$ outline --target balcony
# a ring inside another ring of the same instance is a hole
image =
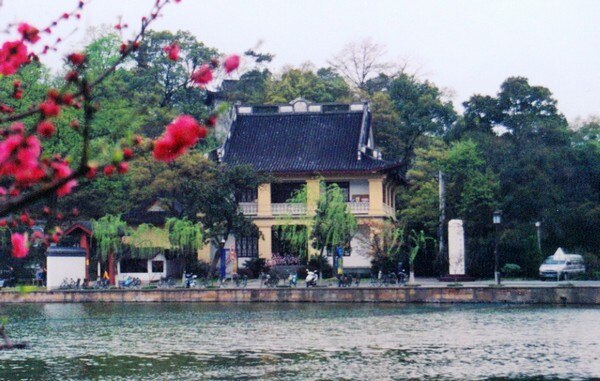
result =
[[[347,206],[349,211],[353,214],[368,214],[369,210],[369,203],[368,201],[366,202],[347,202]]]
[[[296,203],[272,203],[271,205],[272,215],[304,215],[307,213],[307,209],[306,204]]]
[[[383,206],[384,211],[387,216],[394,217],[395,219],[395,213],[394,209],[390,206],[384,203]]]
[[[245,215],[254,216],[252,215],[257,215],[258,209],[258,203],[256,202],[240,202],[238,205],[238,210]]]

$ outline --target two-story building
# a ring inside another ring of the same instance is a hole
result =
[[[261,185],[255,191],[246,193],[239,201],[240,210],[254,221],[261,233],[261,237],[229,237],[226,247],[235,249],[240,267],[249,257],[271,258],[273,253],[284,254],[279,252],[280,245],[275,234],[277,227],[283,223],[287,224],[308,225],[315,212],[320,189],[320,182],[335,183],[343,190],[349,211],[356,216],[359,229],[351,246],[351,250],[344,259],[344,267],[350,270],[369,269],[370,265],[369,254],[372,222],[395,218],[395,194],[403,179],[397,173],[399,162],[384,161],[375,146],[370,110],[367,103],[341,104],[314,104],[300,98],[288,104],[278,105],[235,105],[232,123],[225,143],[218,152],[218,160],[228,165],[246,164],[258,171],[269,174],[272,181]],[[307,204],[287,203],[292,195],[304,186],[307,190]],[[308,248],[309,255],[314,252]]]

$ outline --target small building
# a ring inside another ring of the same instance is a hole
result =
[[[245,194],[239,200],[240,211],[253,220],[260,232],[261,237],[230,236],[224,246],[234,248],[238,258],[238,266],[242,266],[249,258],[258,257],[269,259],[283,247],[278,241],[276,232],[284,216],[291,216],[291,220],[284,222],[303,226],[310,224],[310,217],[314,216],[321,182],[328,184],[336,183],[344,193],[349,211],[355,215],[358,225],[358,231],[351,244],[351,250],[344,255],[344,268],[350,271],[368,271],[371,265],[369,254],[374,222],[395,218],[395,193],[404,180],[398,173],[400,163],[383,160],[381,153],[376,149],[369,107],[368,103],[338,104],[315,104],[302,99],[297,99],[289,104],[275,105],[236,105],[234,111],[232,121],[225,144],[217,152],[217,160],[228,165],[249,165],[259,172],[269,174],[273,181],[262,184],[256,189]],[[308,193],[308,204],[302,205],[287,202],[294,193],[305,185]]]
[[[47,271],[47,290],[58,289],[65,280],[69,281],[71,280],[78,281],[83,285],[86,275],[86,252],[83,248],[73,247],[50,246],[46,252],[47,261],[46,265]]]

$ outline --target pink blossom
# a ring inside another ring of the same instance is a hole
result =
[[[62,197],[71,193],[73,188],[77,186],[78,182],[75,180],[71,180],[66,183],[60,187],[58,188],[56,193],[58,197]]]
[[[32,44],[37,42],[40,39],[39,34],[39,30],[36,28],[26,23],[21,23],[18,27],[18,32],[22,34],[23,39],[32,43]]]
[[[192,81],[197,84],[202,85],[204,85],[210,82],[213,78],[212,71],[209,65],[207,64],[203,64],[200,68],[193,72],[191,76]]]
[[[224,67],[226,72],[229,73],[237,69],[240,63],[240,57],[237,55],[229,55],[225,60],[223,64],[223,68]]]
[[[16,258],[23,258],[27,256],[28,252],[27,236],[23,234],[17,233],[13,233],[11,236],[12,252],[12,256]]]
[[[11,75],[15,73],[21,65],[28,61],[28,55],[27,48],[22,41],[8,41],[3,44],[2,49],[0,49],[0,74],[7,75]]]
[[[164,50],[167,54],[169,59],[173,61],[178,61],[180,49],[177,43],[175,42],[174,44],[168,45],[164,47]]]

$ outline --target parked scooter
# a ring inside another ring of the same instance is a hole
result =
[[[119,282],[119,286],[122,288],[136,288],[141,286],[141,280],[138,278],[129,276],[123,280]]]
[[[307,270],[307,275],[305,280],[307,288],[313,286],[311,287],[316,287],[317,285],[318,279],[318,275],[316,271],[313,271]]]
[[[196,279],[198,277],[194,274],[189,273],[185,273],[184,276],[184,282],[185,288],[192,288],[197,286],[197,284]]]

